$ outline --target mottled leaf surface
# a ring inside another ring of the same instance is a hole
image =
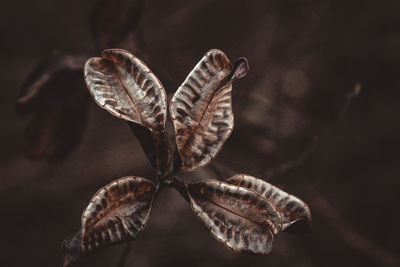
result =
[[[139,234],[149,219],[150,212],[155,190],[155,185],[150,181],[144,178],[136,177],[124,177],[113,182],[100,190],[96,193],[83,213],[81,221],[82,227],[82,247],[88,251],[92,251],[102,247],[123,241],[133,239]]]
[[[243,252],[261,254],[266,254],[271,251],[274,234],[278,233],[281,229],[281,218],[279,212],[271,202],[252,191],[241,187],[214,180],[208,180],[186,185],[192,208],[196,215],[216,239],[223,243],[228,247],[238,252]]]
[[[309,208],[303,201],[296,197],[287,193],[284,191],[262,180],[248,175],[242,174],[238,174],[224,181],[228,183],[250,189],[273,202],[280,212],[282,219],[282,231],[297,222],[302,220],[306,222],[311,227],[311,213]]]
[[[121,49],[109,49],[102,52],[102,56],[89,59],[84,66],[85,78],[88,88],[97,104],[108,111],[113,115],[128,121],[134,122],[145,126],[152,131],[158,131],[165,129],[166,113],[166,94],[162,85],[158,79],[144,63],[133,55],[126,51]]]
[[[63,247],[66,261],[76,260],[81,256],[111,245],[126,241],[135,239],[145,226],[148,221],[150,214],[155,192],[155,185],[150,181],[144,178],[131,176],[121,178],[111,183],[98,191],[93,197],[82,215],[81,222],[81,231],[64,241]],[[75,247],[80,236],[79,248]]]
[[[23,144],[25,155],[31,158],[44,158],[52,160],[61,158],[69,154],[79,143],[84,131],[87,119],[90,95],[87,91],[82,77],[83,67],[86,60],[85,56],[66,54],[58,52],[53,52],[42,60],[34,69],[22,85],[21,92],[16,104],[16,110],[19,115],[33,114],[33,118],[25,129],[23,136]]]
[[[232,71],[232,67],[228,58],[222,51],[215,49],[207,52],[190,73],[186,79],[176,92],[171,101],[170,106],[171,115],[174,125],[177,146],[182,162],[181,170],[192,170],[208,163],[220,150],[232,131],[233,127],[233,117],[231,99],[232,81],[229,77]]]
[[[89,59],[85,65],[85,79],[90,92],[98,105],[105,109],[115,116],[130,122],[136,123],[147,128],[149,132],[145,129],[140,129],[140,127],[130,127],[137,129],[136,136],[144,139],[140,140],[142,145],[149,141],[149,134],[154,141],[155,152],[152,146],[143,146],[147,156],[154,167],[162,173],[165,172],[172,158],[169,152],[169,144],[165,126],[167,110],[166,103],[166,93],[161,83],[146,65],[140,60],[125,50],[119,49],[110,49],[104,51],[101,58],[98,57]]]

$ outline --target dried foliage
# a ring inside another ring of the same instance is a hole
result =
[[[95,194],[90,203],[82,215],[82,243],[85,251],[95,250],[103,246],[120,242],[131,238],[135,238],[145,225],[148,220],[155,191],[155,185],[150,181],[144,178],[136,177],[125,177],[115,181],[103,188]]]
[[[145,138],[141,143],[144,147],[150,161],[157,171],[161,172],[165,171],[171,161],[165,125],[167,113],[166,93],[161,83],[146,65],[140,60],[125,50],[110,49],[104,51],[101,58],[92,58],[87,61],[84,70],[86,83],[96,103],[108,111],[113,115],[130,122],[138,124],[146,128],[150,133],[154,141],[155,153],[153,147],[149,148],[145,147],[149,143],[146,137],[150,134],[144,129],[136,129],[137,135],[141,140]],[[167,147],[161,150],[161,146]]]
[[[5,260],[15,265],[28,261],[41,265],[54,261],[58,254],[44,255],[28,245],[44,239],[49,253],[64,234],[62,225],[72,225],[67,207],[74,206],[93,181],[87,173],[93,167],[98,174],[141,167],[142,161],[131,162],[112,138],[105,142],[104,136],[111,131],[120,134],[120,129],[100,130],[89,124],[88,141],[80,152],[95,148],[97,153],[86,160],[82,153],[58,164],[32,164],[15,153],[15,132],[21,123],[7,113],[7,97],[15,97],[11,84],[19,84],[19,76],[29,64],[29,59],[56,45],[63,49],[89,49],[91,55],[100,55],[104,49],[118,47],[127,49],[146,62],[162,81],[169,96],[179,86],[202,49],[214,46],[221,47],[230,54],[246,53],[254,70],[244,86],[234,83],[246,90],[233,90],[235,131],[222,155],[205,168],[193,173],[176,174],[185,178],[209,179],[216,172],[219,180],[251,190],[271,201],[280,212],[284,231],[298,231],[309,225],[309,210],[301,201],[270,184],[244,174],[222,180],[244,170],[272,183],[293,188],[312,205],[315,221],[314,238],[292,243],[289,237],[283,236],[271,257],[248,257],[208,248],[209,238],[182,234],[199,226],[185,223],[184,228],[175,228],[174,234],[181,237],[167,240],[172,246],[165,247],[159,257],[153,258],[153,251],[164,247],[165,225],[188,219],[180,208],[181,201],[173,199],[161,208],[166,210],[155,215],[163,218],[163,223],[155,223],[151,233],[157,233],[157,245],[150,238],[140,241],[131,260],[141,259],[139,265],[173,265],[189,259],[197,259],[199,253],[185,253],[193,248],[185,245],[195,240],[197,251],[207,250],[208,255],[195,262],[200,265],[227,263],[234,266],[259,265],[266,261],[273,265],[292,266],[339,265],[345,259],[347,265],[376,265],[400,266],[396,245],[396,213],[388,217],[389,226],[382,230],[378,218],[390,213],[390,203],[394,203],[396,159],[390,149],[397,143],[395,98],[398,81],[396,77],[399,55],[397,47],[398,33],[394,30],[399,23],[395,1],[379,3],[372,1],[338,4],[334,1],[285,2],[279,1],[195,1],[95,0],[92,6],[73,1],[61,6],[51,0],[28,8],[31,12],[18,19],[4,32],[5,46],[2,99],[5,105],[3,138],[6,151],[2,186],[5,196],[23,195],[5,207],[10,220],[3,220],[4,230],[19,226],[31,212],[30,224],[24,224],[23,231],[10,231],[2,238],[26,242],[5,242]],[[16,110],[30,120],[24,131],[24,149],[29,158],[56,159],[69,154],[77,146],[87,124],[87,113],[90,96],[82,78],[84,56],[76,65],[62,59],[65,54],[50,54],[34,71],[23,86]],[[188,161],[182,165],[180,151],[175,148],[173,130],[161,139],[145,126],[126,121],[162,182],[154,182],[155,187],[175,186],[188,201],[193,202],[196,192],[189,193],[190,184],[176,181],[172,185],[171,174],[199,163],[193,157],[208,156],[194,146],[187,156]],[[64,242],[65,255],[71,263],[82,256],[82,230]],[[101,264],[123,266],[129,252],[130,242],[120,256],[107,258],[107,253],[90,260],[97,261],[108,258]],[[232,72],[222,83],[241,77],[248,70],[244,58],[233,63]],[[362,207],[356,203],[381,187],[385,188],[378,201]],[[6,6],[5,21],[20,13],[19,4],[9,2]],[[57,205],[64,192],[73,200]],[[211,221],[229,222],[230,217],[213,217]],[[87,36],[87,23],[92,33],[93,50]],[[25,251],[26,257],[16,258],[12,251]],[[215,228],[221,235],[228,234],[230,229]],[[26,36],[41,36],[32,42],[26,42]],[[212,206],[208,199],[199,198],[198,202]],[[96,116],[104,125],[112,122]],[[49,16],[40,16],[45,6]],[[89,23],[83,18],[82,14],[89,14]],[[55,229],[40,227],[50,223]],[[376,216],[369,215],[371,209],[377,212]],[[108,184],[107,174],[97,178],[106,179]]]
[[[231,92],[232,88],[231,81],[228,77],[232,70],[229,60],[223,52],[218,50],[211,50],[204,56],[190,73],[184,82],[178,89],[170,102],[171,116],[174,124],[176,141],[177,147],[182,160],[182,170],[192,170],[206,164],[217,154],[232,131],[233,127],[233,117],[231,103]]]
[[[140,124],[152,131],[159,132],[165,130],[166,110],[166,94],[161,84],[156,77],[144,63],[126,51],[122,50],[110,49],[104,51],[101,58],[92,58],[87,61],[84,70],[86,83],[96,103],[108,111],[113,115],[125,120]]]
[[[82,229],[73,236],[80,239],[79,245],[76,246],[74,242],[65,242],[63,246],[65,252],[65,265],[75,261],[81,256],[104,247],[119,243],[136,238],[143,229],[149,218],[156,187],[152,182],[144,178],[131,176],[121,178],[100,189],[93,197],[89,204],[83,213],[81,221]],[[74,249],[73,253],[69,252]]]
[[[209,180],[187,185],[192,208],[200,220],[217,240],[226,244],[226,246],[238,252],[244,252],[260,254],[266,254],[270,252],[272,248],[273,235],[279,232],[282,226],[282,220],[279,211],[271,201],[261,196],[255,192],[239,186],[235,186],[214,180]]]
[[[311,227],[311,214],[309,208],[303,201],[296,197],[287,193],[284,191],[262,180],[248,175],[242,174],[238,174],[226,180],[225,182],[252,190],[257,193],[263,197],[268,199],[277,207],[279,211],[282,216],[282,230],[284,230],[295,223],[299,221],[303,221]]]
[[[172,98],[170,106],[170,113],[174,128],[176,146],[172,146],[165,126],[167,115],[167,104],[165,90],[157,78],[145,64],[127,51],[119,49],[109,49],[104,51],[101,58],[92,58],[87,61],[85,67],[85,81],[96,103],[111,114],[126,121],[140,142],[157,175],[156,184],[145,178],[125,177],[113,182],[97,192],[82,215],[81,230],[63,242],[65,267],[83,256],[114,244],[135,239],[142,230],[148,221],[153,200],[160,190],[165,186],[174,187],[190,203],[194,213],[216,239],[235,251],[244,253],[265,254],[271,252],[273,239],[276,234],[299,221],[304,221],[311,226],[311,214],[306,204],[299,199],[263,181],[247,175],[237,175],[228,179],[224,182],[215,180],[192,182],[185,182],[172,175],[179,171],[191,171],[205,165],[218,154],[233,128],[233,119],[231,93],[233,80],[244,77],[248,70],[247,60],[243,58],[238,59],[233,66],[222,51],[215,49],[208,51],[191,72]],[[173,151],[171,147],[176,147],[178,151]]]

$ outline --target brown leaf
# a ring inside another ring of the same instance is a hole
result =
[[[164,88],[158,79],[144,63],[133,55],[126,51],[121,49],[109,49],[102,52],[102,58],[97,57],[89,59],[85,65],[85,79],[90,92],[98,105],[108,111],[113,115],[130,122],[136,123],[147,128],[152,136],[156,147],[156,159],[149,154],[155,154],[149,150],[145,150],[153,165],[157,166],[157,170],[164,172],[171,160],[169,149],[168,137],[165,127],[167,110],[166,95]],[[142,132],[137,134],[141,136]]]
[[[82,72],[84,63],[86,58],[82,56],[53,52],[40,63],[36,67],[23,84],[21,92],[16,104],[16,110],[19,115],[35,114],[33,118],[24,132],[24,149],[27,156],[33,158],[39,158],[56,159],[66,155],[70,152],[78,145],[85,128],[88,112],[89,97],[82,78]]]
[[[250,189],[259,194],[263,197],[273,202],[275,206],[279,209],[282,219],[282,231],[298,222],[303,221],[310,227],[312,222],[310,209],[303,201],[296,197],[287,193],[280,189],[262,180],[248,175],[242,174],[238,174],[224,181],[227,183]]]
[[[271,202],[252,191],[241,187],[214,180],[208,180],[186,185],[192,208],[200,220],[216,239],[235,251],[260,254],[266,254],[271,251],[274,234],[278,233],[281,228],[281,218],[279,212]]]
[[[96,46],[98,47],[100,51],[108,48],[115,47],[129,34],[127,33],[134,31],[140,19],[143,5],[143,0],[98,0],[94,5],[90,14],[89,20],[91,29]]]
[[[113,115],[125,120],[137,123],[146,127],[153,131],[158,131],[165,129],[166,113],[166,93],[161,83],[151,71],[143,62],[127,51],[120,49],[109,49],[102,52],[102,58],[97,57],[89,59],[86,63],[84,68],[85,78],[88,88],[97,104],[108,111]]]
[[[216,156],[231,133],[233,128],[233,117],[231,100],[232,80],[232,67],[228,58],[222,51],[214,49],[207,52],[204,56],[189,74],[184,82],[178,89],[172,99],[170,105],[170,111],[174,126],[178,151],[181,157],[182,163],[181,170],[191,170],[207,164]]]
[[[135,239],[144,228],[148,221],[150,214],[156,187],[152,182],[144,178],[130,176],[121,178],[100,189],[93,197],[82,215],[81,224],[81,231],[66,240],[63,245],[66,265],[77,260],[82,256],[115,244]]]
[[[109,245],[135,238],[141,231],[148,221],[155,192],[155,185],[150,181],[144,178],[131,176],[121,178],[115,181],[101,189],[96,193],[83,213],[81,221],[82,227],[82,246],[84,250],[91,251]]]

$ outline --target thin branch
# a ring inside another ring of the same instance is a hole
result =
[[[352,91],[348,92],[346,95],[345,101],[342,107],[338,117],[337,124],[338,124],[343,121],[343,119],[345,116],[348,110],[353,99],[358,96],[361,91],[361,84],[358,82],[357,82],[354,87]]]
[[[367,238],[358,232],[341,216],[340,212],[327,201],[309,181],[305,180],[305,185],[312,204],[312,210],[323,217],[328,225],[337,232],[338,236],[344,240],[349,246],[369,256],[385,266],[400,266],[400,258],[386,250],[382,247]]]
[[[400,266],[400,258],[389,252],[382,247],[367,238],[358,232],[341,216],[340,212],[329,203],[315,188],[309,181],[305,180],[305,185],[309,192],[310,200],[312,204],[313,211],[322,216],[330,226],[333,229],[337,232],[338,236],[342,238],[349,246],[369,256],[379,262],[387,266]],[[295,159],[287,162],[265,171],[265,174],[269,177],[281,174],[293,169],[304,163],[316,149],[320,139],[317,135],[307,148]],[[356,83],[352,91],[351,91],[346,94],[345,101],[341,109],[336,124],[333,126],[338,126],[343,120],[348,110],[353,99],[358,96],[361,91],[361,83]],[[332,131],[325,131],[322,137],[326,138]]]
[[[386,266],[400,266],[400,258],[367,238],[358,232],[341,216],[340,212],[327,201],[309,181],[305,179],[304,183],[310,203],[312,203],[312,208],[313,212],[318,214],[325,219],[328,225],[337,232],[338,236],[344,240],[349,246],[369,256],[378,262],[383,264]],[[234,172],[229,167],[218,163],[218,170],[222,176],[230,175]],[[307,155],[304,152],[304,157]]]
[[[310,157],[317,147],[319,143],[320,139],[320,137],[319,136],[315,134],[312,139],[310,143],[297,158],[288,161],[271,168],[269,168],[264,172],[264,176],[268,178],[275,177],[287,172],[301,165]]]

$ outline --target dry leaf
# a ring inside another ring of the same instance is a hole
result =
[[[40,63],[38,65],[29,76],[24,83],[16,105],[18,115],[34,114],[33,118],[23,134],[24,140],[24,149],[27,156],[33,158],[38,158],[57,159],[68,154],[78,145],[85,128],[88,113],[89,99],[89,95],[82,80],[82,74],[85,57],[77,55],[64,54],[57,52],[53,52]]]
[[[262,180],[248,175],[242,174],[238,174],[224,181],[227,183],[250,189],[273,202],[280,212],[282,219],[282,231],[298,222],[303,221],[310,227],[312,222],[311,217],[311,213],[309,208],[303,201],[296,197],[287,193],[280,189]]]
[[[111,49],[103,51],[102,58],[97,57],[89,59],[85,65],[85,78],[88,88],[97,104],[108,111],[113,115],[130,122],[136,123],[145,127],[151,132],[147,134],[144,129],[137,133],[138,137],[151,134],[154,141],[156,149],[155,158],[151,155],[155,154],[144,147],[145,151],[153,166],[162,173],[165,172],[172,158],[169,152],[169,139],[165,127],[167,110],[166,95],[164,88],[158,79],[144,63],[133,55],[126,51],[121,49]],[[148,141],[141,140],[142,144]]]
[[[166,113],[166,94],[162,85],[158,79],[144,63],[133,55],[126,51],[121,49],[109,49],[102,52],[102,58],[97,57],[89,59],[86,63],[84,68],[85,78],[88,88],[97,104],[108,111],[113,115],[125,120],[140,124],[148,128],[152,131],[160,131],[165,129]]]
[[[82,227],[82,246],[84,250],[92,251],[105,246],[127,240],[134,239],[141,231],[147,222],[150,214],[152,202],[154,197],[155,189],[155,185],[150,181],[144,178],[131,176],[119,179],[115,181],[98,191],[94,196],[84,212],[83,212],[81,221]]]
[[[252,191],[241,187],[214,180],[208,180],[186,185],[192,208],[200,220],[217,240],[224,243],[228,247],[238,252],[243,252],[261,254],[266,254],[271,251],[274,234],[278,233],[281,229],[281,220],[280,213],[271,202]]]
[[[105,247],[126,241],[135,239],[145,226],[149,218],[156,187],[152,182],[144,178],[131,176],[121,178],[111,183],[98,191],[93,197],[82,215],[81,224],[82,230],[64,242],[65,260],[68,264],[79,259],[80,256],[93,252]],[[80,242],[76,242],[80,238]],[[76,254],[69,254],[72,252]]]
[[[233,117],[231,100],[232,78],[240,77],[245,71],[241,63],[237,75],[233,75],[232,71],[232,67],[228,58],[222,51],[215,49],[207,52],[204,56],[189,74],[184,82],[178,89],[172,99],[170,105],[171,117],[173,121],[174,125],[177,146],[182,162],[181,170],[188,171],[206,165],[220,150],[232,131],[233,127]]]

